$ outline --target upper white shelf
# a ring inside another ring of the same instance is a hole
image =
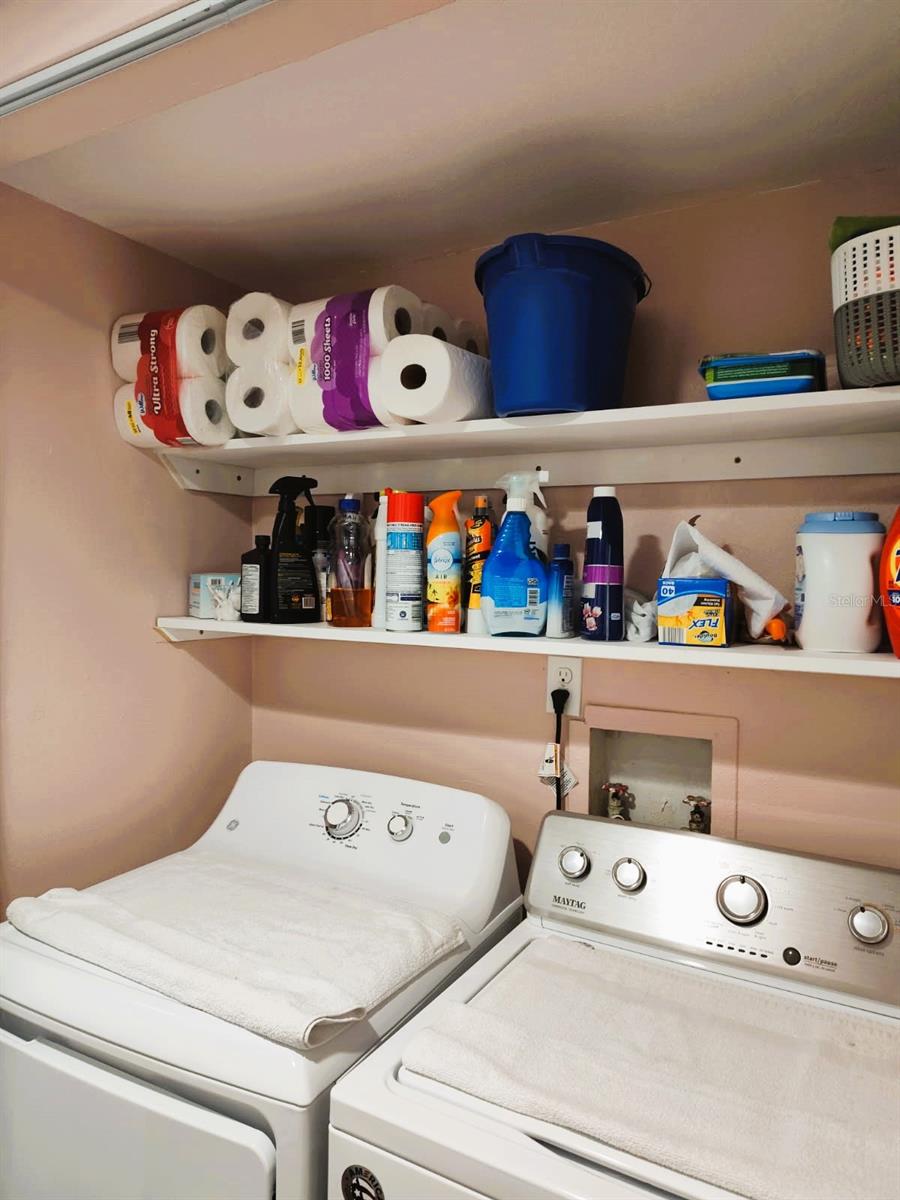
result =
[[[724,648],[708,648],[665,646],[654,643],[600,643],[576,638],[564,639],[454,635],[427,633],[400,633],[371,629],[342,629],[323,624],[256,624],[181,617],[159,617],[156,628],[172,642],[207,640],[226,637],[269,637],[371,645],[414,646],[424,648],[538,655],[550,655],[662,665],[781,671],[874,678],[900,679],[900,660],[889,653],[864,654],[811,652],[769,645],[740,645]]]
[[[374,491],[385,486],[434,490],[450,487],[488,488],[508,469],[539,466],[549,471],[551,484],[630,483],[888,473],[900,470],[900,386],[608,410],[581,414],[489,419],[451,424],[379,428],[360,432],[235,439],[218,448],[165,449],[160,453],[182,488],[242,495],[265,495],[272,481],[287,472],[316,474],[321,492]]]

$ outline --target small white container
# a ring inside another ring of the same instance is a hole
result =
[[[875,512],[848,511],[842,512],[808,513],[797,533],[795,568],[795,613],[797,642],[806,650],[865,653],[877,650],[882,636],[882,616],[877,601],[877,570],[886,530]]]

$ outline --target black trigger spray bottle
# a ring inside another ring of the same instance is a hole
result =
[[[270,493],[280,496],[278,511],[274,523],[269,565],[270,577],[270,607],[269,620],[274,623],[314,623],[322,620],[318,583],[311,549],[297,534],[297,498],[303,494],[311,508],[316,508],[311,492],[317,485],[316,480],[306,476],[286,476],[275,481],[269,489]]]

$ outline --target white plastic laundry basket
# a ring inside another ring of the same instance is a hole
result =
[[[831,258],[834,326],[839,374],[844,387],[866,387],[900,382],[900,229],[899,225],[880,229],[853,239],[838,247]]]
[[[844,304],[876,294],[896,290],[900,284],[900,225],[885,228],[857,237],[839,246],[832,255],[831,264],[833,311],[837,311]]]

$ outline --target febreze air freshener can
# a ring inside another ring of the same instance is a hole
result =
[[[462,543],[457,505],[462,493],[458,491],[449,491],[431,500],[429,505],[434,515],[427,537],[427,627],[430,633],[459,633],[461,628],[462,598]]]

